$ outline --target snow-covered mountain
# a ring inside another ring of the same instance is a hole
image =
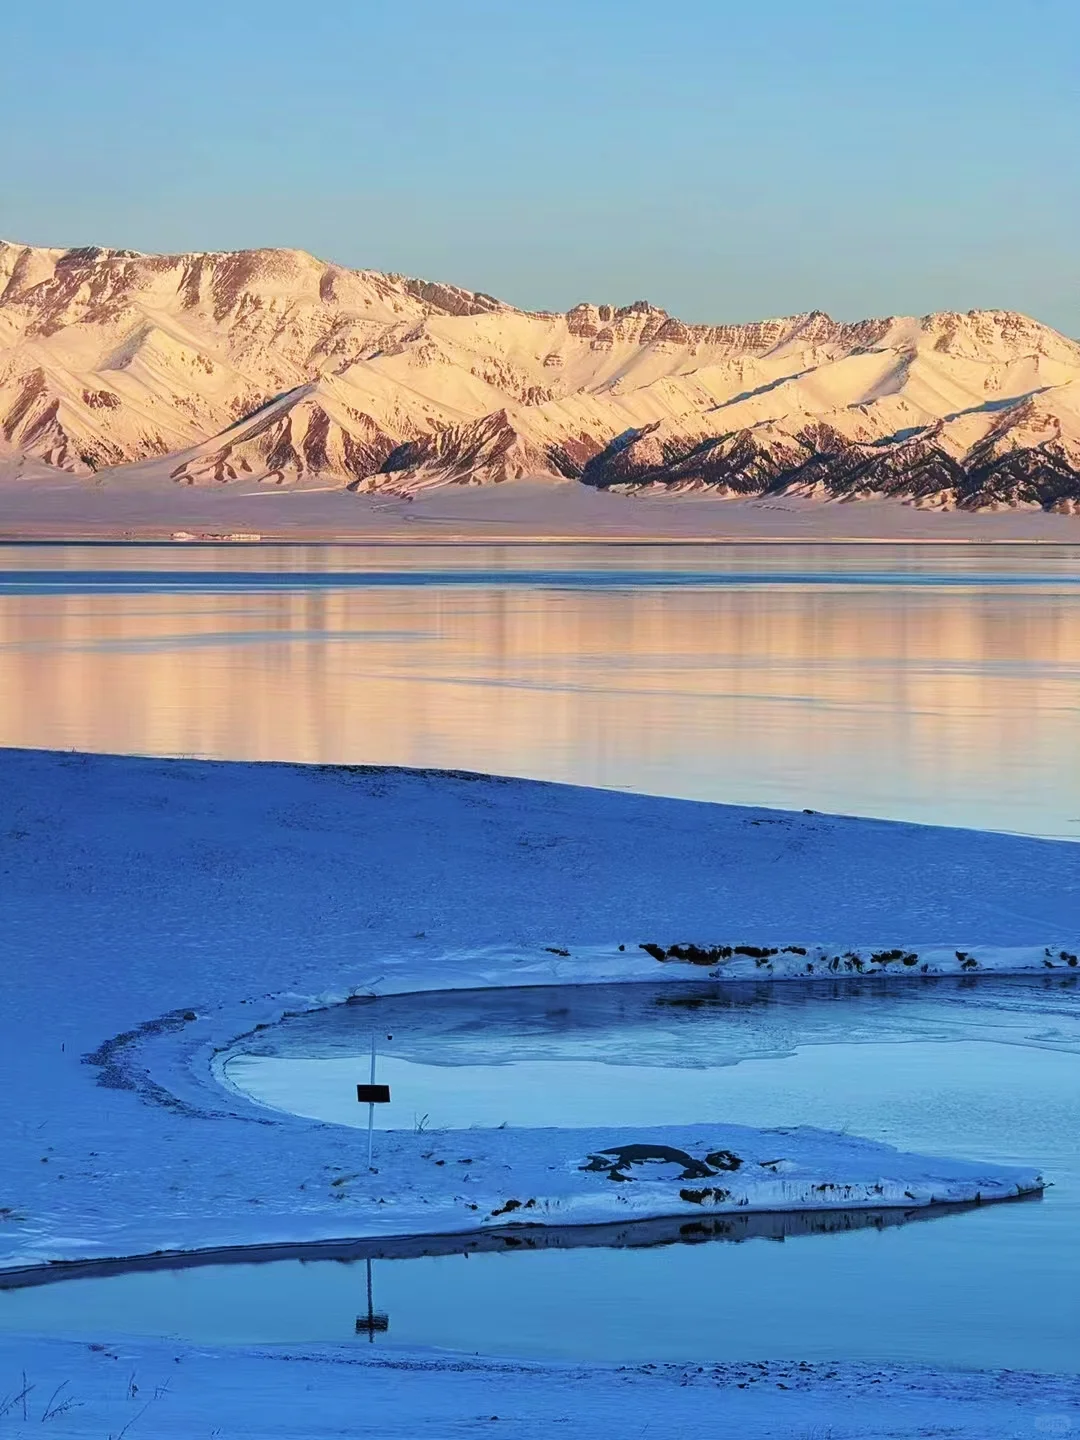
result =
[[[838,323],[820,312],[745,325],[690,325],[643,301],[622,308],[582,304],[564,314],[526,312],[462,288],[328,264],[302,252],[275,250],[157,256],[99,249],[56,250],[0,243],[0,445],[5,453],[116,483],[138,474],[178,484],[317,483],[409,494],[433,485],[491,483],[528,476],[578,478],[589,485],[748,495],[783,490],[829,498],[887,494],[941,507],[988,508],[1022,505],[1080,511],[1080,344],[1020,314],[995,310]]]

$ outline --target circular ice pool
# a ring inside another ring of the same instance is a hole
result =
[[[379,1078],[391,1084],[390,1126],[571,1125],[720,1120],[759,1125],[812,1123],[931,1153],[1037,1165],[1051,1183],[1044,1199],[895,1224],[900,1217],[863,1217],[819,1227],[774,1217],[753,1226],[743,1243],[710,1242],[676,1224],[665,1232],[602,1234],[545,1247],[523,1235],[485,1249],[453,1241],[431,1256],[377,1249],[367,1259],[285,1260],[70,1280],[0,1293],[0,1328],[93,1336],[135,1331],[204,1341],[261,1343],[337,1340],[527,1356],[621,1361],[855,1358],[1056,1371],[1075,1371],[1080,1343],[1080,987],[1066,979],[842,983],[823,988],[687,986],[588,987],[396,997],[291,1020],[240,1043],[226,1063],[230,1081],[267,1105],[356,1124],[355,1082],[367,1079],[371,1033],[380,1038]]]

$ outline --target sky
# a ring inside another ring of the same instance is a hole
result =
[[[187,1],[183,4],[59,0],[16,7],[6,16],[0,66],[0,236],[55,247],[94,244],[158,251],[294,246],[342,263],[453,281],[531,308],[565,309],[583,299],[624,303],[644,297],[692,321],[742,320],[821,308],[841,318],[979,307],[1018,309],[1080,337],[1080,4],[1075,0],[773,0],[751,6],[722,0],[459,0]]]

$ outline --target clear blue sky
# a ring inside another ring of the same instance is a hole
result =
[[[97,243],[156,251],[288,244],[348,263],[453,280],[526,306],[564,308],[582,298],[623,302],[644,296],[691,320],[742,319],[822,307],[841,317],[979,306],[1018,308],[1080,335],[1080,3],[1076,0],[779,0],[737,5],[725,0],[414,0],[239,3],[57,0],[9,7],[0,54],[4,147],[0,201],[0,235],[53,246]]]

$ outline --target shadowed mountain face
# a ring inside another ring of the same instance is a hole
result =
[[[480,485],[527,477],[576,478],[591,486],[747,495],[787,491],[831,500],[885,494],[936,507],[1080,509],[1080,345],[1020,314],[990,311],[839,323],[820,313],[743,325],[691,326],[642,301],[622,308],[581,304],[565,314],[527,313],[459,287],[325,264],[304,252],[267,250],[162,256],[96,249],[52,250],[0,243],[0,453],[119,483],[139,477],[167,484],[330,484],[402,494],[444,484]]]

